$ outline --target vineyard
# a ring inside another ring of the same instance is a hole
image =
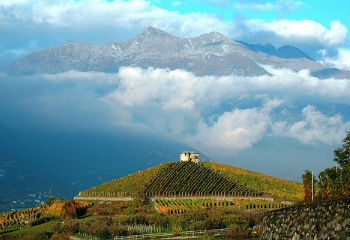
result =
[[[0,228],[1,232],[8,232],[16,230],[22,227],[38,225],[50,220],[53,215],[58,216],[63,216],[65,209],[75,214],[78,214],[86,212],[87,208],[91,207],[92,203],[88,202],[76,201],[68,200],[70,201],[62,201],[57,201],[50,206],[46,205],[41,205],[37,208],[31,208],[18,210],[7,212],[0,213]]]
[[[303,188],[302,184],[274,177],[251,171],[239,168],[224,164],[213,162],[203,162],[203,165],[228,178],[234,181],[240,182],[240,183],[245,185],[249,188],[254,189],[255,191],[267,193],[282,198],[290,200],[299,200],[303,199]]]
[[[293,182],[238,168],[223,164],[212,162],[203,162],[199,163],[187,162],[169,162],[110,181],[79,193],[79,197],[124,198],[131,198],[136,196],[159,197],[194,197],[199,196],[204,197],[208,196],[251,197],[275,197],[288,200],[298,200],[302,198],[303,194],[303,189],[301,183]]]
[[[3,232],[5,228],[7,231],[16,229],[20,228],[22,224],[28,224],[29,222],[39,218],[42,214],[41,210],[37,208],[29,208],[27,209],[17,210],[13,211],[0,213],[0,228]]]
[[[235,200],[229,201],[223,200],[201,199],[180,199],[173,200],[159,199],[155,199],[154,202],[154,206],[161,212],[169,214],[180,214],[185,213],[189,211],[197,211],[203,209],[217,207],[229,207],[227,206],[239,207],[250,210],[253,209],[268,210],[281,208],[287,206],[283,203],[275,201],[259,200]]]
[[[259,196],[263,193],[257,193],[249,189],[245,186],[239,184],[204,166],[200,163],[186,162],[176,162],[170,164],[156,175],[154,179],[145,187],[145,192],[148,197],[159,196],[201,196],[218,195],[241,196]]]
[[[156,175],[160,171],[170,163],[165,163],[148,169],[131,174],[124,177],[113,180],[81,192],[80,191],[80,196],[105,197],[124,197],[135,196],[139,194],[139,193],[143,191],[145,185],[149,183]]]

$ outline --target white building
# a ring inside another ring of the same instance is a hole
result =
[[[198,152],[188,151],[184,151],[180,153],[180,161],[192,161],[190,162],[198,163],[199,161],[199,154]]]

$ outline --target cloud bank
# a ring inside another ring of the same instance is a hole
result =
[[[124,67],[120,69],[118,76],[120,80],[119,87],[105,98],[113,99],[120,103],[129,106],[138,106],[157,105],[164,109],[170,110],[179,109],[190,111],[205,106],[216,106],[230,98],[239,97],[243,95],[250,94],[272,93],[279,92],[286,96],[290,95],[291,97],[302,96],[312,96],[329,98],[336,102],[347,103],[346,97],[349,96],[350,81],[346,79],[332,79],[321,80],[311,76],[309,70],[304,70],[297,72],[287,69],[275,69],[270,66],[263,66],[272,76],[241,77],[232,75],[219,77],[209,76],[199,77],[187,71],[178,69],[179,70],[155,69],[151,68],[147,69]]]
[[[306,70],[297,72],[287,69],[275,69],[269,66],[263,66],[271,75],[248,77],[230,75],[221,77],[209,76],[198,77],[191,73],[183,70],[156,69],[150,68],[146,69],[125,67],[115,74],[72,71],[55,75],[47,74],[28,77],[13,77],[0,74],[0,98],[1,118],[6,124],[16,126],[33,125],[61,129],[79,129],[85,131],[104,131],[112,134],[117,127],[130,131],[157,134],[186,143],[213,158],[219,157],[228,159],[241,151],[251,148],[270,136],[294,139],[302,144],[317,146],[321,144],[334,145],[339,144],[350,124],[349,119],[343,110],[349,106],[350,88],[350,79],[320,79],[310,76],[310,72]]]
[[[350,84],[350,80],[329,79],[321,80],[311,76],[309,71],[305,70],[298,72],[286,69],[275,69],[268,66],[263,67],[273,75],[253,77],[227,76],[219,77],[209,76],[199,77],[183,70],[175,70],[159,69],[121,68],[118,77],[119,81],[118,88],[104,96],[102,100],[117,111],[121,109],[129,113],[129,120],[136,126],[142,125],[144,128],[159,132],[184,141],[210,156],[219,156],[229,157],[245,149],[250,148],[266,136],[271,135],[296,139],[304,144],[315,144],[322,143],[331,145],[339,143],[350,124],[339,115],[329,116],[317,110],[315,105],[302,105],[297,107],[301,112],[293,113],[292,117],[286,117],[285,112],[295,100],[313,99],[317,103],[348,105]],[[251,107],[238,107],[242,101],[248,102]]]

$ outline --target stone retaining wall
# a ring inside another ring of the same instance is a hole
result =
[[[74,200],[89,201],[132,201],[133,199],[134,198],[128,197],[96,197],[80,196],[76,196],[75,195]]]
[[[339,239],[350,240],[350,198],[347,199],[337,200],[321,203],[298,206],[267,212],[263,219],[263,226],[261,240],[271,240],[275,239],[277,240],[292,239],[296,240],[302,239],[306,240],[313,239]]]

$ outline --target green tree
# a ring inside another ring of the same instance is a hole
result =
[[[340,172],[340,176],[339,182],[341,183],[342,187],[342,191],[341,195],[350,195],[350,131],[347,131],[346,135],[342,142],[343,142],[342,146],[338,148],[334,151],[334,161],[338,163],[341,167]]]
[[[319,190],[318,194],[318,198],[325,199],[330,199],[341,196],[342,194],[343,183],[341,175],[341,170],[335,167],[333,168],[328,168],[321,172],[320,171],[318,185]]]
[[[51,206],[56,200],[56,196],[49,196],[45,203],[46,205]]]
[[[341,168],[343,168],[347,166],[350,166],[350,132],[349,130],[346,134],[346,136],[343,140],[343,145],[335,150],[334,151],[334,161],[338,163],[339,164]]]
[[[322,199],[331,199],[343,196],[350,195],[350,155],[349,151],[350,141],[350,131],[348,131],[345,137],[342,142],[343,142],[342,146],[334,150],[334,161],[339,164],[339,168],[338,166],[332,168],[328,168],[321,172],[320,172],[319,176],[318,189],[319,187],[318,197]]]

